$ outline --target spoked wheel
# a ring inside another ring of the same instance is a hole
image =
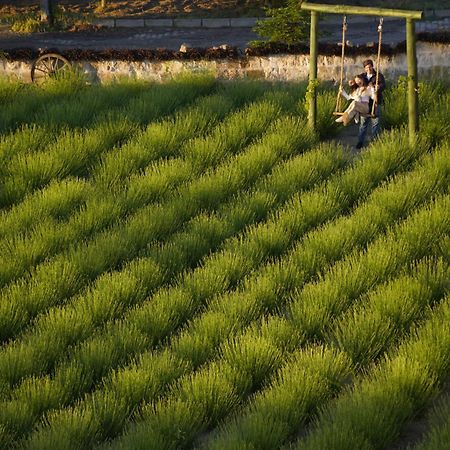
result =
[[[48,53],[41,56],[33,63],[31,71],[31,77],[32,81],[39,84],[50,78],[55,78],[62,74],[66,71],[71,69],[71,64],[67,59],[60,55],[56,53]]]

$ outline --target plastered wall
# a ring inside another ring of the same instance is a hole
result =
[[[275,55],[260,57],[254,56],[237,59],[207,60],[184,60],[129,62],[121,61],[104,61],[98,62],[82,61],[76,63],[92,82],[105,82],[126,77],[157,81],[164,81],[184,72],[211,72],[219,79],[236,79],[243,78],[288,81],[294,81],[307,80],[309,69],[309,55]],[[450,45],[417,42],[418,69],[420,78],[449,79],[450,75]],[[394,80],[400,76],[407,74],[407,65],[406,54],[398,54],[394,56],[381,58],[381,70],[387,79]],[[17,78],[24,81],[30,81],[31,61],[16,61],[8,62],[3,59],[0,63],[0,75]],[[341,63],[340,56],[319,56],[318,63],[318,77],[322,80],[330,80],[339,78]],[[376,55],[369,54],[356,57],[345,57],[345,77],[349,78],[362,71],[362,61],[367,58],[375,59]]]

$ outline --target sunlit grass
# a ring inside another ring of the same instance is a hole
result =
[[[128,448],[276,448],[289,445],[311,448],[354,448],[393,444],[403,428],[440,393],[449,365],[442,325],[448,293],[449,215],[448,92],[443,84],[421,84],[421,127],[413,146],[408,139],[406,89],[401,83],[385,92],[384,132],[357,156],[329,141],[339,130],[331,116],[336,93],[319,88],[317,134],[308,129],[305,106],[306,85],[248,82],[219,83],[209,76],[181,78],[166,84],[118,82],[105,86],[88,86],[77,75],[35,87],[0,81],[0,203],[0,439],[5,448],[45,449]],[[445,426],[434,418],[419,448],[434,448],[445,441]]]

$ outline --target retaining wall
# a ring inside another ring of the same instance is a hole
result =
[[[92,23],[110,28],[184,28],[253,28],[258,21],[265,21],[266,17],[221,18],[151,18],[111,18],[94,19]],[[425,11],[424,20],[416,22],[416,32],[422,32],[424,31],[431,32],[450,29],[450,9],[436,11]],[[340,16],[334,15],[322,14],[321,17],[323,26],[341,25],[342,20]],[[356,16],[351,19],[352,24],[370,21],[371,16]],[[392,17],[386,17],[384,22],[394,21],[398,21],[398,18]]]
[[[186,72],[210,72],[220,79],[237,79],[241,78],[286,81],[296,81],[307,80],[309,71],[309,54],[291,55],[280,54],[268,56],[250,56],[232,59],[210,60],[180,60],[131,62],[114,60],[110,61],[80,61],[76,63],[86,74],[92,82],[104,82],[125,77],[155,81],[164,81]],[[418,42],[417,47],[418,66],[419,78],[433,78],[450,79],[450,44],[445,44]],[[389,80],[394,80],[403,75],[407,75],[407,65],[406,54],[401,53],[391,56],[382,56],[381,61],[381,70]],[[0,63],[0,75],[19,78],[24,81],[30,81],[31,61],[7,61],[3,59]],[[339,79],[341,61],[339,56],[319,56],[318,63],[318,77],[322,80]],[[374,58],[374,53],[345,58],[345,77],[349,78],[362,71],[361,62],[367,58]]]

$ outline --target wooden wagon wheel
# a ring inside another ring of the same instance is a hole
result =
[[[41,83],[49,78],[56,77],[61,74],[66,70],[71,70],[71,63],[67,59],[60,55],[56,53],[48,53],[39,57],[33,64],[31,70],[31,78],[33,82],[37,83]]]

